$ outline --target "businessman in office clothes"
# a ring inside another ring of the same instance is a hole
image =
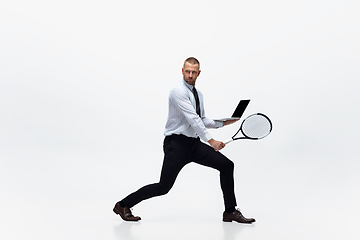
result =
[[[170,91],[169,98],[169,111],[164,133],[165,137],[163,144],[164,158],[159,182],[147,185],[134,192],[115,204],[113,211],[126,221],[138,221],[142,218],[133,215],[130,209],[141,201],[168,193],[172,187],[180,170],[187,164],[191,162],[216,169],[220,172],[220,182],[224,201],[225,209],[223,213],[223,221],[228,222],[235,221],[241,223],[251,223],[256,221],[252,218],[245,218],[239,210],[235,208],[237,205],[234,190],[234,180],[233,175],[234,163],[218,151],[226,146],[223,142],[213,139],[206,128],[218,128],[233,123],[238,120],[215,121],[206,117],[204,107],[202,93],[195,88],[196,81],[201,72],[199,61],[195,58],[191,57],[185,60],[182,70],[183,79],[175,88]]]

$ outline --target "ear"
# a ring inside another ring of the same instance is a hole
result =
[[[198,77],[200,75],[201,71],[200,69],[198,72]]]

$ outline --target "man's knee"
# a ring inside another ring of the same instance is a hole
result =
[[[164,195],[168,193],[172,187],[172,185],[168,185],[160,183],[159,182],[158,193],[160,195]]]
[[[228,160],[224,161],[223,166],[221,170],[222,171],[229,172],[233,172],[234,166],[234,164],[231,160],[227,159]]]

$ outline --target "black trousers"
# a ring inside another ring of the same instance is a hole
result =
[[[180,170],[188,163],[193,162],[219,170],[220,174],[220,183],[223,194],[225,208],[231,208],[237,206],[234,191],[234,180],[233,175],[234,163],[219,152],[216,152],[213,148],[201,142],[199,138],[192,138],[181,135],[173,135],[165,137],[163,146],[164,154],[164,159],[159,183],[150,184],[143,187],[128,196],[120,202],[128,207],[132,207],[143,200],[168,193],[172,187]]]

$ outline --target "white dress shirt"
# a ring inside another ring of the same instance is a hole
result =
[[[200,104],[201,119],[196,112],[196,103],[195,98],[192,92],[193,86],[188,84],[183,80],[174,88],[170,91],[169,98],[169,110],[167,122],[165,128],[164,135],[167,136],[174,134],[180,135],[181,134],[186,136],[195,138],[199,137],[206,142],[213,138],[211,136],[208,132],[206,128],[218,128],[223,126],[223,123],[219,121],[215,121],[205,116],[204,106],[203,101],[203,95],[197,88]]]

